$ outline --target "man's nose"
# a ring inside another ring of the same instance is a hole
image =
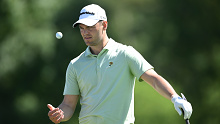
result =
[[[83,32],[83,34],[88,34],[90,32],[86,29],[84,29]]]

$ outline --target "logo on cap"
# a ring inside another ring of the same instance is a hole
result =
[[[91,12],[83,12],[79,14],[81,15],[86,14],[95,15],[95,13]]]

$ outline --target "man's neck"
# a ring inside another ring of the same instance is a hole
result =
[[[90,46],[90,51],[93,53],[91,54],[98,55],[107,44],[109,40],[108,36],[107,36],[103,38],[103,42],[102,40],[101,43],[99,45],[95,46]]]

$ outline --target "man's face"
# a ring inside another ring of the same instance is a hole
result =
[[[84,41],[87,46],[96,46],[102,41],[103,37],[103,27],[102,22],[99,22],[97,23],[93,26],[87,26],[83,24],[81,24],[79,25],[80,31],[81,34]]]

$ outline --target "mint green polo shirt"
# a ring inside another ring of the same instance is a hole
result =
[[[80,99],[81,109],[79,117],[79,124],[127,124],[134,123],[134,92],[135,78],[139,79],[142,74],[146,71],[153,68],[133,47],[124,45],[116,42],[111,38],[108,43],[98,55],[93,55],[88,47],[85,51],[71,61],[67,69],[66,76],[66,81],[64,91],[64,95],[80,95]]]

